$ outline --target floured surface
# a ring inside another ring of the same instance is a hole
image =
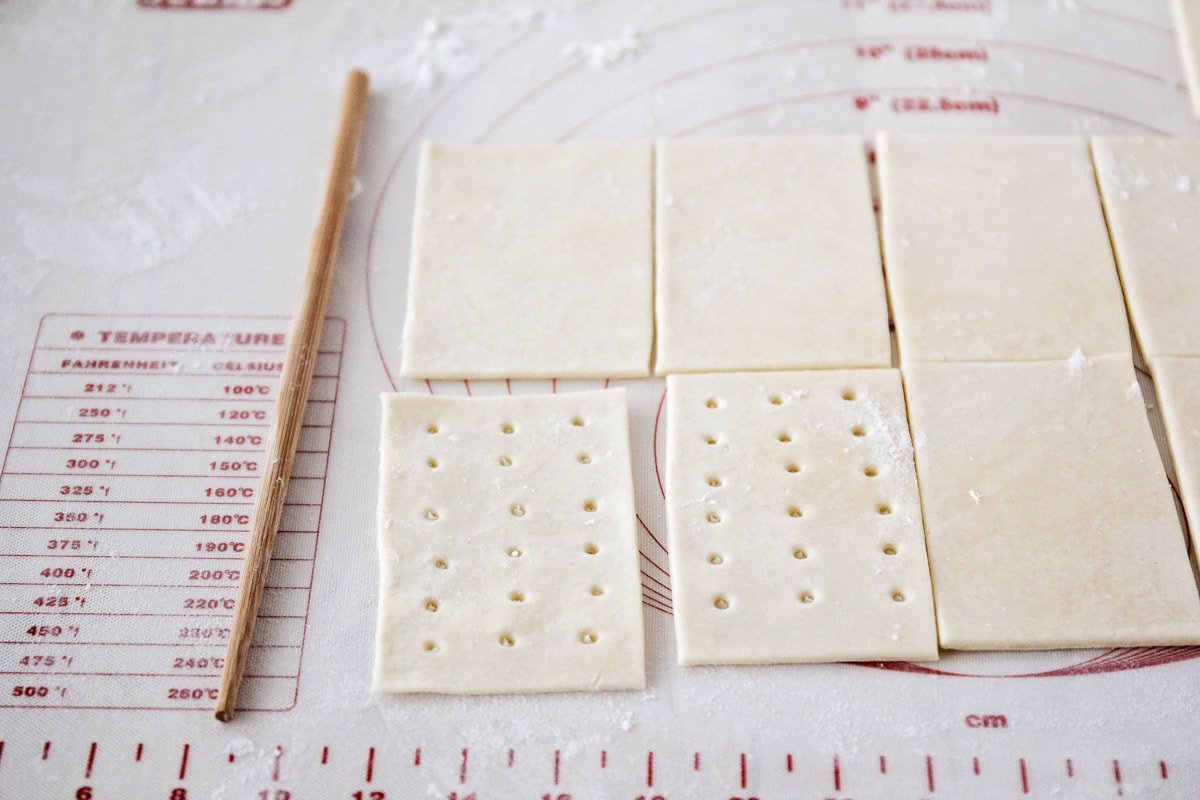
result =
[[[466,694],[641,688],[645,683],[643,633],[624,389],[559,395],[465,399],[385,394],[379,504],[380,592],[375,688],[385,691],[424,691]]]
[[[1193,543],[1193,552],[1196,548],[1195,537],[1200,527],[1200,359],[1163,357],[1151,360],[1157,394],[1162,410],[1171,452],[1179,482],[1178,488],[1185,508]]]
[[[656,373],[890,366],[887,307],[862,137],[798,137],[659,140],[656,152]]]
[[[911,136],[884,134],[879,139],[878,161],[882,208],[882,238],[890,296],[902,360],[971,362],[1064,359],[1080,347],[1087,355],[1131,353],[1123,301],[1085,139],[1078,137]]]
[[[747,664],[849,660],[933,660],[938,652],[919,501],[898,371],[878,370],[671,376],[668,380],[667,504],[678,655],[682,664]]]
[[[1127,138],[1101,137],[1092,141],[1097,174],[1130,315],[1142,349],[1147,356],[1200,356],[1200,331],[1196,315],[1200,305],[1200,272],[1196,269],[1200,243],[1200,138]]]
[[[1200,642],[1200,602],[1171,495],[1134,382],[1132,366],[1127,358],[1115,356],[1020,364],[908,364],[904,368],[937,610],[941,646],[954,649],[1016,649],[1183,644]]]
[[[554,146],[501,146],[479,147],[427,144],[423,150],[414,223],[410,285],[404,337],[403,374],[417,378],[546,378],[643,376],[649,374],[652,339],[651,148],[649,141],[572,143]]]

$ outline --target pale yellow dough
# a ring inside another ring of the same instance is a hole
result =
[[[632,377],[649,375],[653,330],[652,287],[651,146],[647,141],[569,143],[537,146],[463,146],[426,144],[422,152],[415,214],[402,365],[403,375],[415,378],[535,378]]]
[[[800,136],[784,137],[661,140],[656,154],[656,267],[657,373],[890,366],[891,354],[883,276],[862,138],[857,136]]]
[[[1056,362],[993,364],[905,364],[905,376],[942,647],[953,649],[1027,649],[1171,645],[1200,643],[1200,602],[1171,494],[1149,427],[1129,357],[1109,356]]]
[[[1196,324],[1200,300],[1200,138],[1108,138],[1093,139],[1092,147],[1097,173],[1129,310],[1143,352],[1148,356],[1200,356],[1200,325]]]
[[[877,370],[669,376],[668,383],[667,476],[666,496],[678,658],[681,664],[751,664],[853,660],[933,660],[939,656],[918,493],[898,371]]]
[[[1000,136],[930,136],[885,134],[880,137],[878,155],[884,257],[902,362],[931,361],[977,362],[1066,359],[1078,349],[1089,355],[1131,353],[1124,305],[1097,191],[1085,138]]]
[[[1151,363],[1155,378],[1155,386],[1161,407],[1178,481],[1178,487],[1185,509],[1192,537],[1194,552],[1198,547],[1196,538],[1200,530],[1200,359],[1163,357],[1151,359]]]
[[[380,691],[472,694],[641,688],[645,684],[641,589],[633,501],[625,390],[617,389],[545,396],[454,398],[384,394],[379,497],[380,601],[374,685]]]

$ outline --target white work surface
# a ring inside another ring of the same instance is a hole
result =
[[[88,798],[655,798],[1192,797],[1200,786],[1196,686],[1200,684],[1200,649],[947,655],[934,665],[679,668],[675,662],[660,474],[662,380],[621,381],[630,391],[650,688],[642,692],[510,697],[379,696],[370,690],[376,604],[375,501],[380,391],[452,394],[591,389],[604,383],[403,383],[398,376],[415,171],[420,141],[535,142],[611,137],[902,131],[1196,135],[1166,0],[735,0],[508,3],[263,0],[0,0],[0,430],[9,436],[0,485],[0,791],[5,797]],[[249,500],[286,330],[297,296],[345,70],[368,69],[373,85],[313,403],[239,716],[223,725],[210,715]],[[964,58],[927,58],[937,48]]]

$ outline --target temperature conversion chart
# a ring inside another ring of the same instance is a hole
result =
[[[285,348],[287,320],[244,318],[77,316],[55,314],[42,319],[0,478],[0,642],[5,648],[3,706],[211,708],[224,658],[248,523]],[[297,690],[340,367],[344,322],[331,319],[322,344],[291,486],[270,571],[246,680],[248,706],[276,710],[292,707]]]

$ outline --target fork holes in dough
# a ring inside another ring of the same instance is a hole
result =
[[[709,555],[707,560],[710,565],[718,566],[724,563],[724,560],[722,556],[714,553]]]
[[[807,559],[808,555],[804,549],[800,548],[796,548],[793,552],[793,558],[798,560],[802,560]]]
[[[507,422],[502,424],[500,429],[502,433],[507,434],[511,434],[515,433],[515,428],[513,424]]]
[[[586,427],[586,422],[580,417],[577,416],[572,418],[571,422],[572,426],[577,427]]]
[[[509,633],[501,633],[498,640],[500,645],[506,647],[512,647],[515,642],[513,636]]]
[[[503,467],[507,467],[511,466],[513,462],[511,458],[507,456],[500,456],[498,460],[499,465]]]
[[[605,593],[602,587],[598,585],[593,585],[590,589],[590,594],[596,597],[601,596]]]
[[[437,652],[439,648],[436,642],[432,640],[428,640],[423,643],[423,648],[426,652],[431,653]]]
[[[788,510],[788,515],[793,518],[801,518],[803,515],[803,511],[797,506],[791,506]]]
[[[586,630],[580,633],[579,639],[582,644],[593,644],[598,640],[598,636],[593,632],[589,630]]]
[[[717,439],[711,435],[706,435],[705,438],[705,443],[708,445],[717,445]]]
[[[811,592],[805,591],[799,594],[797,598],[800,603],[804,604],[808,604],[813,603],[815,599],[814,595]]]
[[[435,521],[439,519],[439,515],[437,511],[433,509],[426,509],[424,516],[426,520],[431,521]]]
[[[510,513],[515,517],[521,517],[525,515],[526,511],[525,507],[520,504],[514,504],[510,509]]]
[[[716,524],[721,522],[721,518],[719,514],[715,512],[709,512],[706,516],[706,521],[711,524]]]
[[[519,591],[514,591],[509,594],[509,601],[516,603],[520,603],[524,602],[525,598],[524,594]]]
[[[773,395],[769,397],[769,403],[777,406],[782,405],[783,401],[782,397],[778,395]]]
[[[425,601],[424,606],[425,610],[429,612],[437,612],[439,607],[437,601],[431,598]]]
[[[876,510],[877,514],[882,515],[888,515],[892,513],[892,509],[887,503],[881,503],[876,506]]]
[[[889,556],[893,556],[897,554],[897,549],[895,545],[891,544],[887,544],[882,547],[883,554]]]
[[[435,568],[440,570],[444,570],[448,569],[448,564],[443,558],[438,558],[434,560],[433,564]]]
[[[861,425],[856,425],[851,428],[851,432],[853,436],[858,437],[864,437],[866,434],[865,428]]]
[[[583,453],[577,457],[577,461],[581,464],[590,464],[592,460],[589,454]]]
[[[856,399],[856,395],[854,391],[850,389],[845,389],[841,394],[842,399],[848,401],[852,401]]]
[[[593,543],[590,542],[584,545],[584,552],[589,555],[596,555],[599,551],[598,547]]]
[[[435,458],[429,458],[426,463],[429,468],[434,469],[438,468],[439,464],[438,460]]]
[[[722,480],[718,477],[714,476],[710,476],[707,480],[707,484],[711,487],[720,487],[722,484]]]
[[[876,477],[878,474],[878,468],[872,465],[864,468],[863,474],[868,477]]]
[[[582,507],[585,512],[592,513],[596,512],[598,507],[594,500],[589,500],[584,503]]]
[[[440,431],[436,424],[429,424],[426,428],[426,432],[431,435],[436,434]]]
[[[792,441],[792,437],[789,433],[785,432],[780,432],[777,437],[778,441],[782,443],[789,443]]]
[[[794,474],[800,472],[800,466],[795,463],[788,463],[786,466],[786,472]]]
[[[518,548],[512,547],[507,549],[507,555],[512,558],[518,558],[522,556],[522,551]]]
[[[891,599],[895,602],[904,602],[906,598],[903,593],[897,590],[892,592]]]
[[[719,610],[727,610],[729,607],[729,601],[723,596],[718,595],[718,596],[713,599],[713,606]]]

